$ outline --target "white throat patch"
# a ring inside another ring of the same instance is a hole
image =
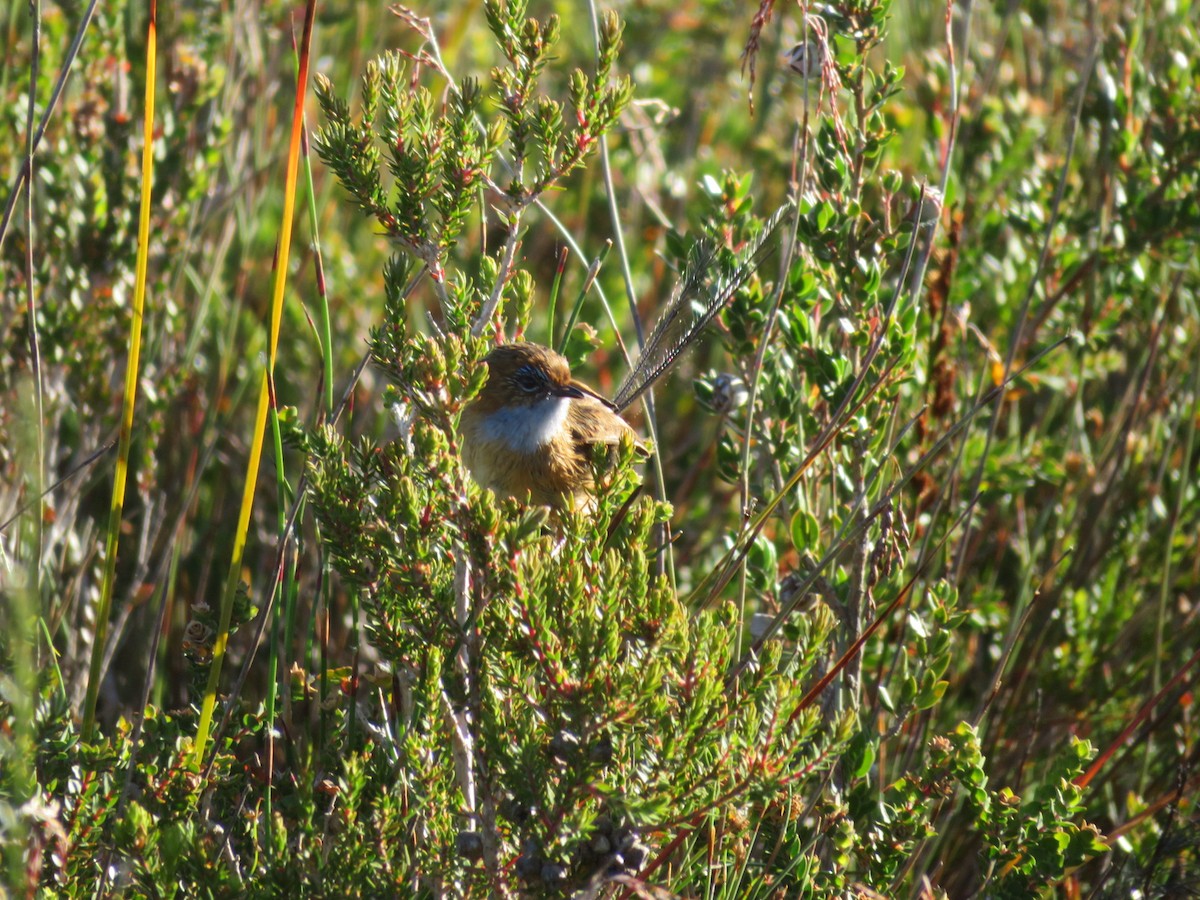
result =
[[[566,421],[571,401],[568,397],[551,397],[531,405],[512,406],[495,411],[486,417],[482,424],[483,438],[490,442],[502,441],[508,444],[514,452],[531,453],[549,443],[556,437]]]

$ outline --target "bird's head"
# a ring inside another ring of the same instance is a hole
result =
[[[612,405],[584,385],[572,379],[569,365],[564,357],[550,349],[534,343],[516,342],[499,346],[492,350],[484,360],[489,369],[488,380],[476,399],[482,412],[511,407],[532,407],[561,398],[572,399],[594,398],[607,406]]]

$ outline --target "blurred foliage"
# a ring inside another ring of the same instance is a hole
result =
[[[682,896],[1182,896],[1200,881],[1195,673],[1200,536],[1200,265],[1200,32],[1192,4],[954,4],[951,9],[885,0],[752,8],[715,0],[592,8],[491,0],[436,8],[318,7],[309,115],[317,240],[301,216],[274,384],[286,432],[285,497],[264,478],[250,533],[220,728],[204,767],[190,759],[200,690],[207,676],[251,425],[277,239],[300,10],[275,3],[159,9],[159,98],[150,277],[131,478],[97,742],[81,742],[77,720],[93,638],[134,265],[146,11],[99,7],[34,160],[30,232],[22,194],[0,242],[0,882],[15,895],[622,896],[656,887]],[[653,420],[662,485],[628,446],[597,470],[596,508],[550,513],[480,491],[459,463],[456,418],[487,377],[478,362],[499,339],[561,339],[580,376],[609,394],[637,350],[633,315],[652,322],[700,234],[732,256],[788,198],[797,205],[781,245],[657,393]],[[34,54],[30,9],[8,4],[0,76],[4,202],[23,163]],[[34,117],[44,109],[84,9],[42,3]],[[339,417],[324,409],[323,353],[332,358]],[[276,529],[280,507],[297,514],[284,547]],[[316,323],[328,296],[331,341]]]

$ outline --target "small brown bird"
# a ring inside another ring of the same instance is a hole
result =
[[[616,445],[625,434],[634,435],[632,428],[618,416],[613,405],[591,389],[572,378],[567,361],[555,351],[534,343],[509,343],[493,349],[485,359],[489,369],[488,380],[476,399],[463,410],[460,426],[464,462],[476,481],[502,495],[524,497],[527,492],[534,504],[559,505],[565,497],[579,498],[592,493],[592,449],[595,444]]]
[[[593,450],[596,445],[615,445],[634,431],[619,415],[661,379],[766,257],[768,240],[792,206],[788,202],[775,213],[731,268],[717,265],[717,247],[704,241],[695,245],[669,301],[626,380],[611,402],[571,377],[568,362],[555,351],[537,344],[520,342],[501,345],[487,354],[488,380],[476,398],[461,412],[460,431],[463,459],[476,482],[504,496],[529,497],[534,504],[556,505],[584,500],[593,493]]]

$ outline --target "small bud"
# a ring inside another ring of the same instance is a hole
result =
[[[194,619],[188,622],[184,632],[184,640],[192,644],[201,645],[205,645],[209,643],[213,634],[213,630],[209,627],[198,620]]]
[[[586,93],[588,89],[588,80],[586,75],[581,71],[576,68],[569,77],[570,88],[573,96],[583,97]]]

